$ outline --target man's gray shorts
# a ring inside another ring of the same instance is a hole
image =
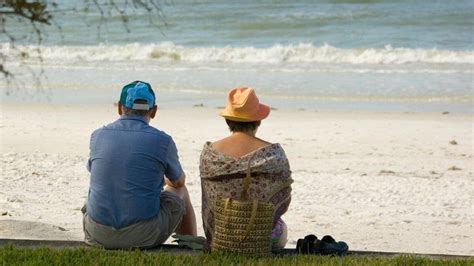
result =
[[[174,232],[180,223],[185,212],[184,203],[182,199],[172,192],[162,191],[160,198],[160,212],[156,217],[136,223],[126,227],[118,229],[100,224],[91,219],[86,213],[83,218],[83,226],[86,244],[97,246],[101,246],[108,249],[130,248],[137,247],[144,248],[156,246],[165,242],[168,237]]]

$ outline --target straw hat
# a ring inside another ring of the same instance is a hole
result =
[[[220,113],[220,115],[227,119],[232,121],[243,122],[248,122],[259,121],[265,119],[269,115],[270,111],[270,106],[260,103],[253,89],[245,87],[232,89],[228,94],[226,106],[225,110]]]

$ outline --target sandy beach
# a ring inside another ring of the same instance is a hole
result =
[[[286,247],[294,247],[297,239],[311,233],[320,237],[329,234],[338,240],[345,240],[353,250],[364,250],[474,255],[473,236],[473,198],[474,194],[473,153],[473,114],[440,113],[369,112],[318,110],[280,110],[273,110],[269,118],[262,123],[258,136],[272,142],[281,142],[289,158],[294,180],[292,201],[289,212],[283,217],[289,228],[289,241]],[[89,136],[94,129],[117,119],[116,108],[112,105],[40,105],[2,104],[0,126],[1,155],[0,196],[0,238],[59,239],[83,240],[81,207],[87,195],[89,176],[85,166],[88,155]],[[215,140],[229,134],[226,126],[217,109],[205,107],[162,109],[151,124],[173,136],[178,148],[182,164],[188,176],[188,186],[198,220],[198,234],[202,235],[199,169],[199,156],[204,142]]]

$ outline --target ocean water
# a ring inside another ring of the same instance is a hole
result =
[[[255,88],[261,99],[277,108],[318,108],[424,111],[448,111],[473,112],[474,88],[474,0],[442,1],[431,0],[407,1],[347,0],[305,1],[161,1],[161,16],[150,17],[142,11],[132,11],[125,26],[118,13],[113,11],[102,22],[100,11],[92,6],[85,12],[83,1],[59,1],[59,8],[53,12],[57,26],[41,27],[46,34],[40,46],[31,38],[20,38],[31,35],[29,25],[10,20],[6,24],[11,33],[18,38],[16,48],[11,48],[4,36],[0,36],[0,52],[8,57],[6,67],[18,74],[16,89],[6,82],[0,83],[3,102],[110,103],[117,100],[118,91],[123,84],[139,79],[151,82],[159,96],[158,103],[163,107],[189,106],[200,104],[216,107],[223,105],[226,92],[233,87],[246,86]],[[38,74],[44,90],[38,94]]]

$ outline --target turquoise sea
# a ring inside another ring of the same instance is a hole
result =
[[[20,88],[11,89],[5,81],[1,81],[2,102],[109,103],[115,101],[121,85],[137,79],[149,81],[158,92],[161,107],[191,106],[200,103],[213,107],[223,106],[225,93],[232,87],[247,86],[254,87],[263,100],[278,108],[316,109],[323,108],[369,110],[436,111],[473,112],[474,86],[474,1],[401,0],[397,1],[368,0],[284,1],[202,1],[180,0],[160,2],[161,16],[149,17],[145,12],[128,7],[131,13],[125,26],[118,12],[106,13],[106,20],[101,19],[100,10],[92,5],[86,11],[84,1],[63,1],[53,13],[57,26],[40,27],[46,33],[40,46],[31,35],[31,27],[10,19],[6,24],[11,33],[18,38],[16,49],[11,48],[4,35],[0,36],[0,52],[8,58],[6,66],[18,73]],[[41,71],[43,78],[44,92],[36,93],[37,81],[30,75]],[[38,59],[38,47],[41,51],[42,63]],[[20,56],[25,51],[29,57]]]

